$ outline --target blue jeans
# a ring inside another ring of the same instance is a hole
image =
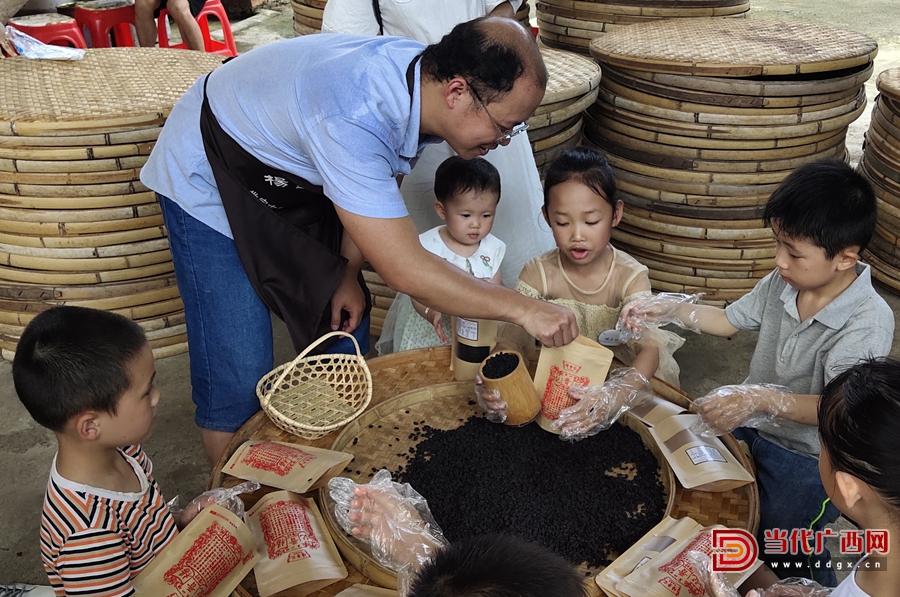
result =
[[[168,233],[178,287],[184,304],[189,348],[192,398],[196,408],[195,421],[199,427],[210,430],[234,432],[260,409],[255,389],[259,379],[273,368],[273,343],[270,314],[247,278],[232,240],[193,218],[168,198],[158,195]],[[369,319],[367,314],[353,334],[359,343],[363,355],[368,351]],[[327,345],[323,351],[337,353],[355,352],[349,339],[341,339]]]
[[[779,578],[800,577],[812,578],[824,586],[833,587],[838,583],[833,569],[826,566],[832,557],[828,551],[818,555],[769,555],[764,552],[764,530],[769,529],[808,529],[819,530],[838,518],[840,512],[829,502],[822,516],[816,520],[827,497],[820,478],[817,459],[788,450],[762,437],[755,429],[739,428],[734,431],[734,436],[749,446],[757,471],[757,480],[761,503],[760,527],[757,535],[761,558],[771,567],[775,563],[773,570]],[[809,568],[784,567],[787,562],[803,561]]]

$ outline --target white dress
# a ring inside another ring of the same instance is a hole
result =
[[[526,134],[519,134],[505,147],[501,146],[487,154],[486,159],[498,169],[501,177],[501,200],[497,208],[493,232],[507,241],[507,253],[501,273],[505,285],[514,287],[520,269],[528,260],[553,248],[554,244],[551,232],[540,212],[543,202],[543,194],[532,151]],[[506,0],[379,0],[385,34],[408,37],[430,44],[438,41],[456,25],[488,14]],[[446,143],[427,145],[411,173],[403,181],[401,189],[408,210],[418,230],[424,231],[441,223],[433,208],[435,197],[433,190],[434,174],[439,164],[455,153]],[[324,11],[322,31],[376,36],[379,31],[371,0],[329,0]],[[521,6],[521,0],[509,0],[514,10]]]
[[[393,352],[441,345],[441,341],[431,324],[416,312],[408,295],[398,293],[386,316],[381,336],[375,346],[379,354],[387,354]],[[419,236],[420,242],[425,249],[479,279],[491,279],[503,263],[507,245],[490,233],[483,239],[474,253],[468,257],[457,254],[444,242],[440,235],[440,230],[445,226],[439,226],[425,232]],[[448,337],[450,333],[449,318],[444,317],[445,331]]]

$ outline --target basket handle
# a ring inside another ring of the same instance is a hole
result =
[[[356,339],[353,335],[342,331],[332,331],[322,336],[310,344],[285,367],[275,383],[271,385],[270,389],[263,398],[262,405],[267,406],[275,389],[280,385],[297,364],[313,350],[324,342],[334,337],[342,336],[350,339],[353,343],[357,357],[362,358],[360,348]]]

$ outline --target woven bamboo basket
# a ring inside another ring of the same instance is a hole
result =
[[[256,391],[262,408],[276,426],[284,430],[306,439],[317,439],[345,425],[361,414],[372,399],[372,378],[365,360],[354,337],[344,332],[332,332],[324,335],[304,349],[294,360],[276,368],[261,378],[257,385]],[[309,354],[317,347],[327,341],[339,337],[350,338],[356,350],[356,355],[340,354]]]

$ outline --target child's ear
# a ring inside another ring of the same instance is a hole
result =
[[[434,206],[435,211],[442,221],[446,221],[446,210],[444,204],[440,201],[435,201]]]
[[[624,209],[624,204],[622,200],[617,200],[613,211],[612,226],[613,227],[617,226],[620,222],[623,215]]]
[[[835,472],[835,488],[840,495],[843,503],[849,510],[858,504],[863,495],[864,489],[864,484],[859,479],[848,473],[841,471]]]
[[[73,428],[79,439],[86,441],[96,441],[99,437],[101,428],[97,411],[86,411],[74,417]]]
[[[852,246],[843,249],[836,255],[834,259],[836,266],[839,271],[845,271],[855,267],[859,260],[860,247],[856,246]]]

